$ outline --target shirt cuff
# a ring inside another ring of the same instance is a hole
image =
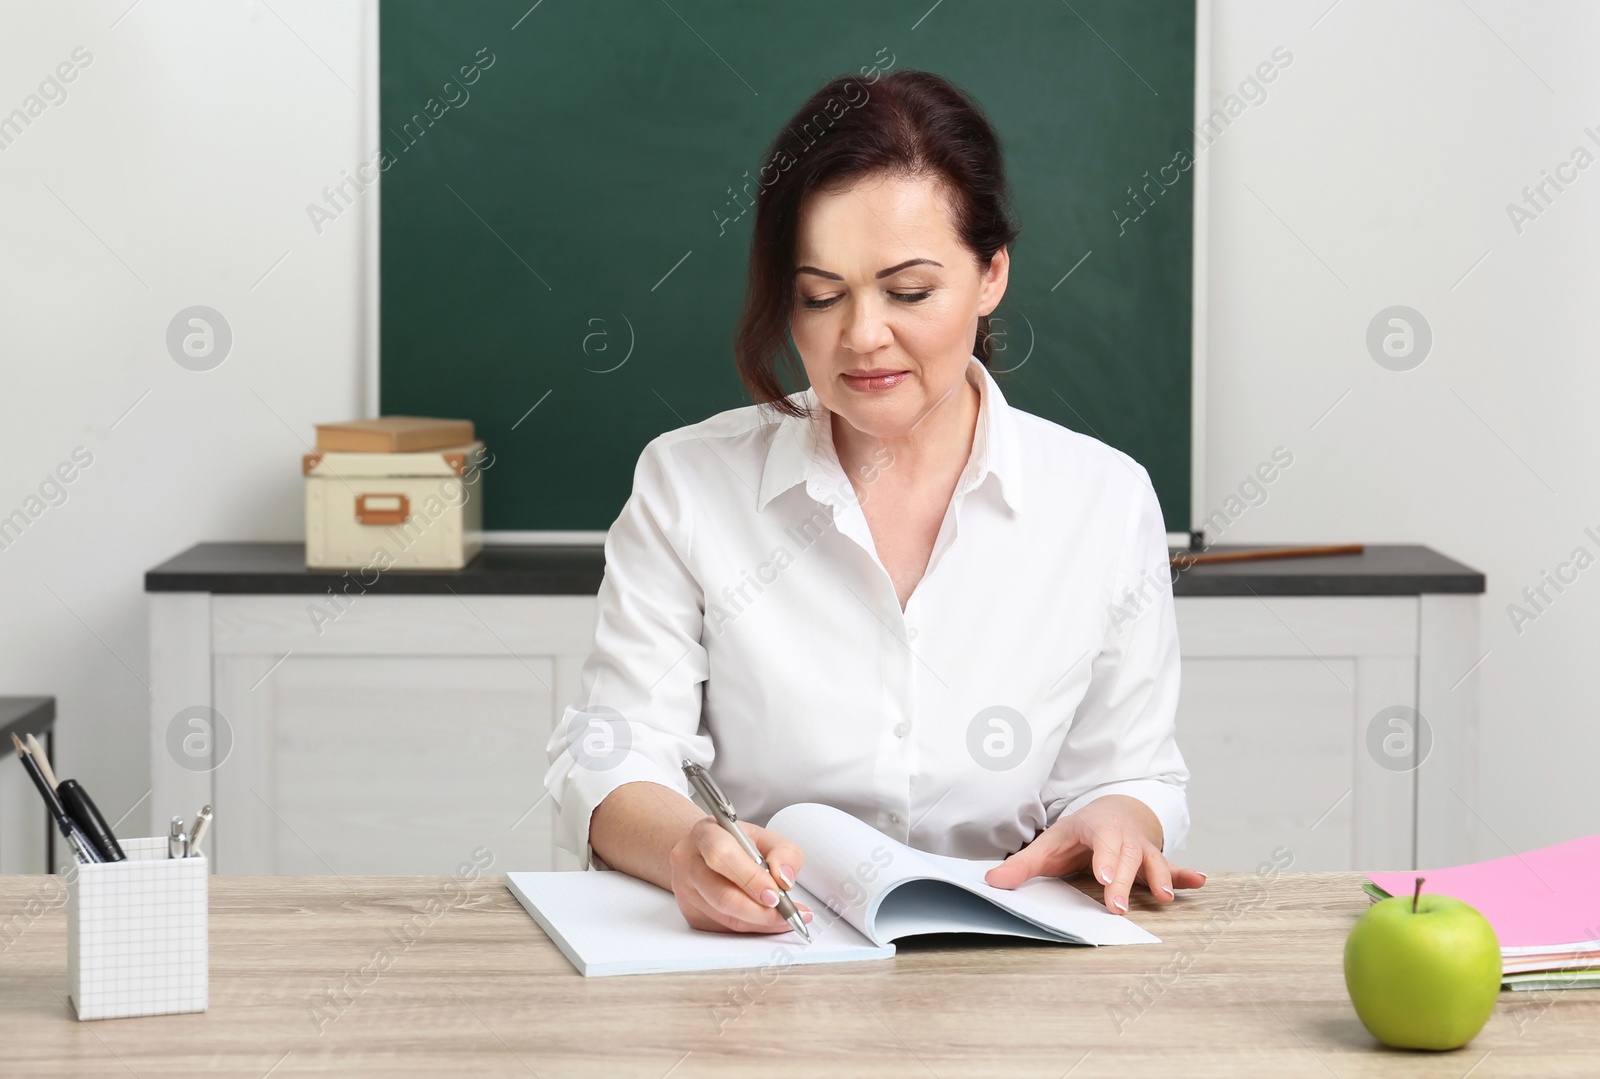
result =
[[[618,757],[614,766],[602,769],[574,761],[569,754],[563,754],[546,778],[546,787],[552,791],[558,806],[556,836],[558,846],[578,856],[581,869],[604,868],[603,861],[598,864],[589,842],[590,825],[593,812],[612,791],[628,783],[642,781],[656,783],[690,797],[687,781],[680,770],[668,768],[635,752]],[[567,768],[564,778],[556,779],[555,768]]]
[[[1186,794],[1182,788],[1158,779],[1133,779],[1102,784],[1068,802],[1048,824],[1063,815],[1072,813],[1104,795],[1119,794],[1134,798],[1146,805],[1156,816],[1163,829],[1163,854],[1170,854],[1184,849],[1190,825]]]

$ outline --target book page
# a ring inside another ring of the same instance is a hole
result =
[[[1035,877],[1012,889],[995,888],[984,880],[985,874],[1003,860],[968,860],[923,852],[922,857],[930,866],[935,877],[960,886],[1018,917],[1074,943],[1102,945],[1160,943],[1160,938],[1142,928],[1125,915],[1114,914],[1067,881],[1057,877]]]
[[[886,939],[874,938],[869,926],[870,913],[876,910],[880,897],[900,883],[929,876],[932,870],[923,853],[896,841],[842,810],[816,803],[800,803],[783,808],[770,818],[767,827],[793,841],[806,856],[797,881],[830,910],[877,943],[887,943]]]
[[[798,882],[872,941],[883,945],[901,936],[927,932],[1009,932],[1015,935],[1096,945],[1158,943],[1160,939],[1122,915],[1114,914],[1061,878],[1035,878],[1010,891],[987,885],[983,876],[1001,860],[967,860],[914,850],[839,809],[814,803],[800,803],[775,813],[767,826],[795,842],[807,857]],[[920,880],[940,881],[976,896],[1004,912],[999,918],[987,913],[975,918],[973,905],[957,895],[922,887],[906,890],[904,899],[898,898],[903,885]]]
[[[876,938],[888,942],[915,935],[956,932],[1027,938],[1058,943],[1075,943],[1057,932],[1037,926],[1001,908],[990,901],[954,884],[932,879],[921,879],[900,883],[881,902],[874,914],[872,924]]]

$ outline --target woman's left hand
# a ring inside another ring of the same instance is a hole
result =
[[[1207,878],[1200,871],[1169,865],[1160,848],[1161,825],[1151,810],[1144,803],[1126,795],[1105,795],[1066,815],[1037,835],[1033,841],[986,874],[986,881],[993,886],[1011,889],[1036,876],[1065,876],[1093,865],[1094,876],[1104,884],[1105,905],[1112,912],[1125,915],[1133,882],[1145,882],[1158,902],[1172,902],[1175,887],[1199,888]]]

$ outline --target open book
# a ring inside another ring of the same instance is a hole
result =
[[[794,841],[807,856],[792,897],[814,911],[809,943],[792,931],[769,935],[710,932],[689,928],[671,893],[620,872],[509,873],[509,888],[580,972],[587,976],[728,969],[891,958],[896,938],[929,933],[978,933],[1090,945],[1160,943],[1158,938],[1058,878],[1035,878],[1012,890],[993,888],[982,879],[1000,860],[967,860],[916,851],[846,813],[823,804],[801,803],[777,812],[767,826]]]

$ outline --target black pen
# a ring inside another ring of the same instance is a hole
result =
[[[126,860],[126,856],[116,839],[112,830],[85,789],[75,779],[64,779],[57,784],[56,793],[65,810],[79,826],[106,862],[116,862]]]
[[[80,783],[73,779],[57,780],[47,754],[34,735],[30,732],[25,739],[28,750],[46,782],[54,791],[65,812],[79,827],[84,836],[106,862],[126,861],[126,856],[115,838],[112,828],[108,825],[90,796]]]
[[[14,733],[12,737],[18,758],[33,781],[45,802],[47,809],[78,862],[83,863],[99,863],[104,860],[76,823],[65,811],[55,792],[44,777],[32,755]]]

